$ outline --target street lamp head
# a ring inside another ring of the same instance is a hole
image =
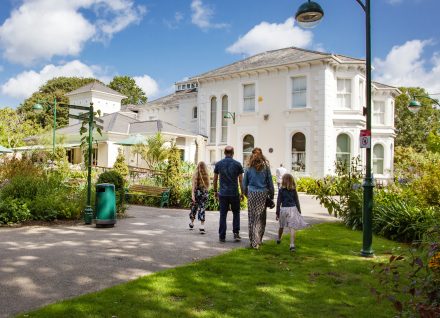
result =
[[[225,119],[231,119],[232,117],[230,112],[226,113],[223,117]]]
[[[302,4],[299,8],[295,15],[295,19],[300,26],[304,28],[312,28],[319,24],[324,15],[324,12],[321,6],[316,2],[310,0]]]
[[[37,103],[33,105],[32,109],[37,113],[41,113],[43,110],[44,109],[42,105],[38,103]]]
[[[416,113],[420,110],[421,106],[420,102],[416,101],[418,100],[412,99],[414,100],[411,100],[407,107],[408,107],[408,111],[409,110],[413,113],[415,114]]]

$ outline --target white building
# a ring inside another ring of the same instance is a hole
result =
[[[235,149],[235,159],[245,162],[253,147],[261,147],[274,168],[281,163],[296,174],[320,177],[334,173],[336,160],[345,160],[358,156],[365,157],[364,151],[359,148],[359,131],[365,128],[366,121],[363,112],[365,105],[365,61],[345,56],[294,48],[287,48],[262,53],[177,83],[175,93],[152,102],[138,109],[138,119],[160,119],[207,138],[206,146],[199,144],[199,159],[213,163],[223,158],[223,147],[231,144]],[[400,93],[397,88],[373,82],[372,101],[373,105],[372,136],[373,170],[375,178],[388,178],[392,176],[394,139],[394,97]]]

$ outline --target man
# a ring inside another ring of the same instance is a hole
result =
[[[281,162],[280,167],[279,166],[276,170],[276,174],[278,189],[280,189],[282,181],[282,179],[283,175],[287,173],[287,170],[284,168],[282,163]]]
[[[234,151],[233,146],[227,146],[224,150],[225,158],[217,163],[216,163],[214,171],[213,189],[216,197],[219,201],[220,218],[219,227],[219,241],[224,244],[226,235],[227,225],[226,221],[229,208],[231,208],[233,215],[233,232],[235,241],[242,240],[239,234],[240,228],[240,202],[243,198],[243,187],[242,189],[243,169],[242,164],[233,159]],[[220,191],[217,193],[218,180],[220,175]],[[240,194],[238,188],[238,184],[240,185],[241,195]]]

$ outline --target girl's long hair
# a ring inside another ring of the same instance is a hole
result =
[[[262,152],[261,148],[254,148],[248,162],[248,167],[254,167],[257,171],[261,171],[265,168],[270,166],[268,161],[262,153]]]
[[[193,177],[193,182],[195,182],[196,186],[197,187],[205,189],[209,189],[210,183],[210,181],[208,169],[206,165],[202,160],[201,162],[199,162],[195,170]]]
[[[293,175],[287,173],[283,175],[282,179],[282,183],[281,187],[290,190],[296,189],[296,184]]]

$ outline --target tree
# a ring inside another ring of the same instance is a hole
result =
[[[432,131],[428,134],[427,139],[427,150],[436,153],[440,153],[440,137],[439,133],[435,132],[436,131]]]
[[[113,169],[114,170],[121,174],[121,176],[125,179],[129,174],[129,170],[128,166],[125,161],[125,158],[121,150],[119,150],[118,155],[114,164]]]
[[[440,127],[440,111],[432,107],[433,102],[428,98],[418,97],[417,100],[421,103],[422,107],[418,113],[414,114],[409,111],[407,107],[411,98],[410,96],[429,96],[423,88],[411,88],[401,87],[402,94],[397,97],[395,103],[395,119],[396,137],[395,142],[396,146],[408,147],[412,147],[418,151],[425,151],[427,148],[427,137],[431,131],[437,131]]]
[[[68,104],[68,98],[65,94],[77,89],[92,82],[97,80],[93,78],[63,77],[58,77],[47,81],[44,85],[39,88],[39,91],[33,93],[31,97],[28,98],[17,108],[19,113],[23,115],[26,120],[30,120],[36,122],[42,127],[53,127],[53,112],[54,98],[56,98],[58,104]],[[68,115],[69,111],[67,107],[57,107],[57,127],[62,127],[68,125]],[[45,105],[49,104],[52,108],[45,107],[43,112],[38,114],[34,112],[33,107],[36,103],[44,104]]]
[[[115,76],[108,86],[113,89],[128,97],[121,101],[122,105],[132,104],[136,105],[145,104],[147,101],[147,97],[145,93],[136,83],[134,79],[128,76]]]
[[[13,109],[9,108],[0,109],[0,144],[9,148],[19,147],[25,144],[23,138],[42,133],[43,129],[33,121],[25,119],[25,117]]]
[[[161,133],[157,133],[157,134],[147,139],[146,145],[141,144],[136,146],[138,153],[140,153],[142,158],[146,163],[149,169],[155,169],[159,163],[165,161],[168,157],[169,151],[165,145],[166,141],[163,137]]]

